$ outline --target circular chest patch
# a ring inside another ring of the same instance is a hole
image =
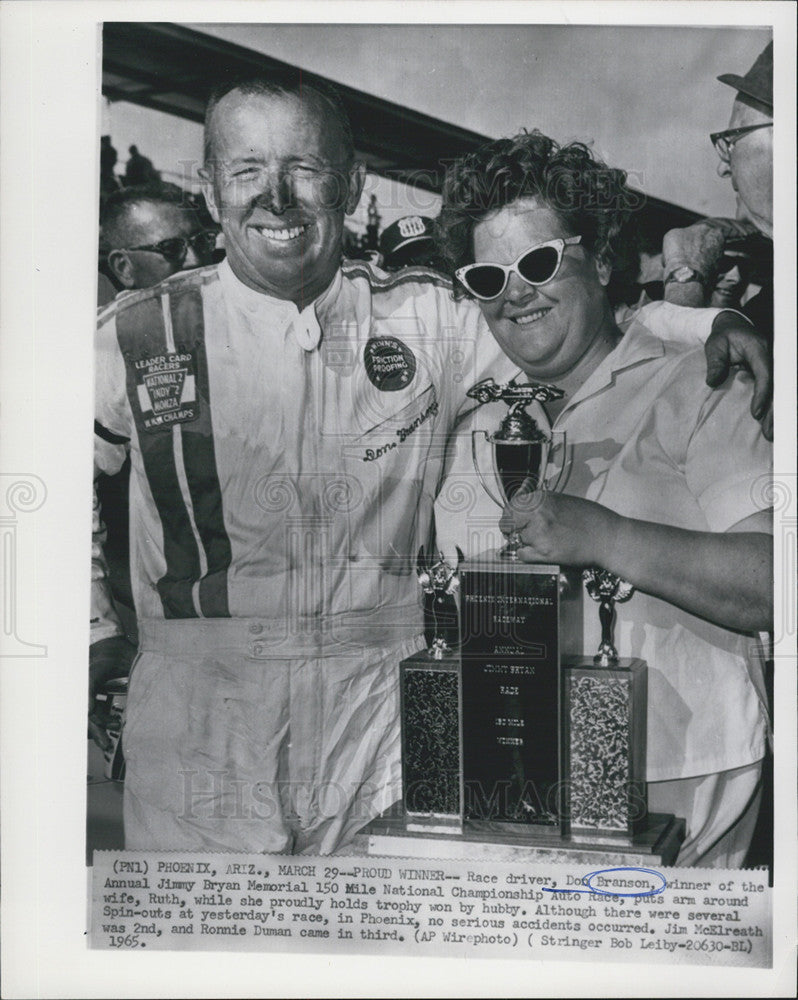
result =
[[[411,383],[416,373],[416,360],[412,351],[401,341],[392,337],[370,338],[364,349],[364,362],[367,374],[373,385],[381,391],[389,392],[401,390]]]

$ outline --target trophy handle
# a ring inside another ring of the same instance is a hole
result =
[[[485,491],[498,507],[504,508],[505,503],[498,499],[487,483],[479,464],[477,445],[477,439],[481,434],[488,442],[490,439],[488,433],[484,430],[474,430],[472,433],[472,457],[474,466],[481,484]]]

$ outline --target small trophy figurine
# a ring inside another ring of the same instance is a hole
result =
[[[423,546],[419,550],[417,561],[417,571],[418,581],[424,592],[433,596],[432,607],[434,638],[427,652],[434,660],[442,660],[446,654],[452,652],[452,648],[441,633],[441,623],[438,615],[444,610],[446,603],[444,598],[455,594],[459,586],[457,571],[446,562],[443,553],[439,552],[437,562],[430,564],[426,558]],[[457,547],[458,565],[464,559],[461,550]]]
[[[619,661],[618,653],[612,641],[614,610],[615,603],[624,602],[631,597],[634,589],[632,585],[606,570],[597,568],[584,569],[583,578],[588,593],[593,600],[600,603],[599,614],[602,630],[602,637],[594,662],[597,666],[608,667],[616,665]]]
[[[552,441],[525,409],[533,401],[544,402],[561,398],[565,393],[554,385],[532,383],[499,385],[491,378],[486,378],[468,390],[467,395],[482,404],[499,400],[508,404],[510,408],[497,431],[490,435],[483,431],[473,431],[472,436],[472,450],[474,465],[483,488],[498,506],[505,507],[520,489],[536,490],[542,487]],[[496,493],[488,485],[479,464],[476,441],[483,435],[491,446]],[[510,534],[507,545],[498,553],[503,559],[517,560],[517,551],[522,545],[518,531]],[[564,456],[561,474],[565,467]]]

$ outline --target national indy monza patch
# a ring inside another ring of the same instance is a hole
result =
[[[135,383],[136,397],[140,412],[140,426],[147,431],[155,431],[196,420],[200,412],[197,388],[197,358],[195,349],[182,348],[173,352],[168,352],[135,360],[131,367]]]

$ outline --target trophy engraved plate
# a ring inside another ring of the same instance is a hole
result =
[[[510,824],[560,834],[560,636],[567,633],[581,639],[581,601],[578,587],[564,586],[558,566],[507,562],[495,554],[465,562],[460,566],[461,610],[463,802],[465,820],[474,825]]]
[[[403,802],[409,829],[415,823],[429,825],[459,826],[461,821],[460,692],[459,657],[451,652],[437,659],[426,650],[401,662],[400,670]]]

